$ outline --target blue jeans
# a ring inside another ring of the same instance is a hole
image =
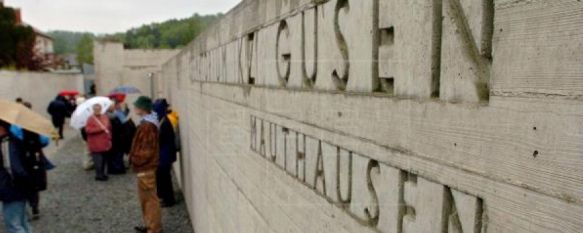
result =
[[[26,208],[26,201],[15,201],[13,202],[3,202],[3,215],[7,233],[31,233],[30,227],[27,219]]]

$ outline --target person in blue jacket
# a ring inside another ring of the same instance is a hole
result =
[[[56,167],[43,155],[45,154],[40,153],[37,158],[31,158],[34,160],[32,162],[36,164],[42,164],[37,168],[42,169],[39,174],[45,174],[40,176],[33,177],[33,179],[37,179],[34,183],[44,183],[46,184],[46,171],[54,169]],[[32,212],[32,219],[36,220],[40,218],[39,202],[40,200],[40,191],[44,190],[44,188],[35,188],[31,196],[29,197],[28,202],[31,208]],[[10,134],[15,138],[22,141],[25,139],[25,133],[30,133],[15,125],[11,125],[10,130]],[[38,140],[41,148],[47,147],[50,143],[50,139],[46,136],[38,135]],[[36,138],[37,135],[33,134]],[[40,179],[45,179],[45,180],[38,180]]]
[[[0,162],[0,199],[2,202],[2,208],[5,225],[7,233],[31,233],[26,214],[26,203],[33,194],[35,189],[33,174],[34,165],[27,152],[27,146],[24,140],[18,138],[18,136],[11,132],[11,124],[0,120],[0,137],[3,143],[8,143],[8,153],[5,157],[0,149],[0,154],[1,158]],[[23,133],[23,137],[28,136]]]
[[[165,99],[160,99],[155,102],[153,107],[155,112],[156,112],[160,121],[159,138],[160,158],[156,176],[158,197],[161,199],[161,207],[170,207],[174,205],[175,201],[172,178],[171,176],[173,163],[177,160],[177,152],[175,140],[175,134],[173,126],[167,117],[168,109],[169,105]]]
[[[38,138],[40,143],[40,147],[42,147],[38,149],[39,155],[37,159],[36,157],[34,163],[42,165],[37,168],[39,171],[38,176],[34,179],[40,179],[36,183],[44,183],[46,187],[46,171],[54,169],[55,167],[44,155],[41,149],[46,147],[50,144],[50,140],[48,136],[39,135]],[[40,197],[40,190],[36,190],[32,195],[29,200],[29,204],[32,210],[32,220],[38,220],[40,217],[39,205]],[[14,135],[20,140],[24,140],[25,134],[25,131],[21,128],[15,125],[11,125],[10,132]],[[23,100],[21,104],[30,109],[32,109],[32,103]],[[26,132],[28,134],[36,138],[36,134],[30,132]],[[39,188],[43,190],[45,188]]]

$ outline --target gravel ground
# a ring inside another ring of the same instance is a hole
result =
[[[131,173],[119,176],[110,176],[110,181],[103,183],[97,183],[94,179],[94,171],[84,171],[81,166],[85,147],[80,139],[73,139],[66,143],[53,154],[49,156],[58,167],[49,173],[49,189],[41,194],[41,219],[32,222],[34,233],[134,233],[133,227],[141,224],[141,216],[136,189],[135,177]],[[183,198],[177,192],[178,204],[171,208],[163,209],[163,224],[165,233],[189,233],[193,232]],[[4,228],[0,226],[0,232],[3,232]]]

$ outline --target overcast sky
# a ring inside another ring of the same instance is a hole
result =
[[[241,0],[5,0],[5,5],[12,7],[20,7],[22,11],[24,21],[44,31],[60,29],[60,30],[83,31],[98,33],[107,33],[124,31],[130,28],[139,26],[146,23],[159,22],[169,19],[176,18],[183,18],[188,17],[195,13],[204,14],[212,14],[222,12],[226,12],[237,4]]]

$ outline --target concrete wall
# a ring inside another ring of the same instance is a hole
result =
[[[494,0],[245,0],[165,65],[162,71],[165,93],[180,113],[184,152],[181,162],[185,172],[182,180],[193,223],[197,232],[394,232],[403,233],[446,232],[501,232],[514,233],[583,232],[583,38],[583,3],[576,0]]]
[[[84,80],[82,74],[64,74],[42,73],[24,72],[0,71],[0,98],[9,100],[13,100],[20,97],[29,102],[33,105],[33,109],[38,112],[43,114],[48,117],[48,113],[46,111],[48,105],[58,94],[61,90],[77,90],[81,93],[84,93]]]
[[[100,41],[94,42],[94,56],[97,92],[101,95],[107,95],[114,88],[121,85],[127,85],[136,87],[140,89],[144,95],[158,95],[158,88],[160,81],[160,73],[162,64],[177,54],[178,50],[154,50],[132,49],[124,49],[123,44],[119,43]]]

